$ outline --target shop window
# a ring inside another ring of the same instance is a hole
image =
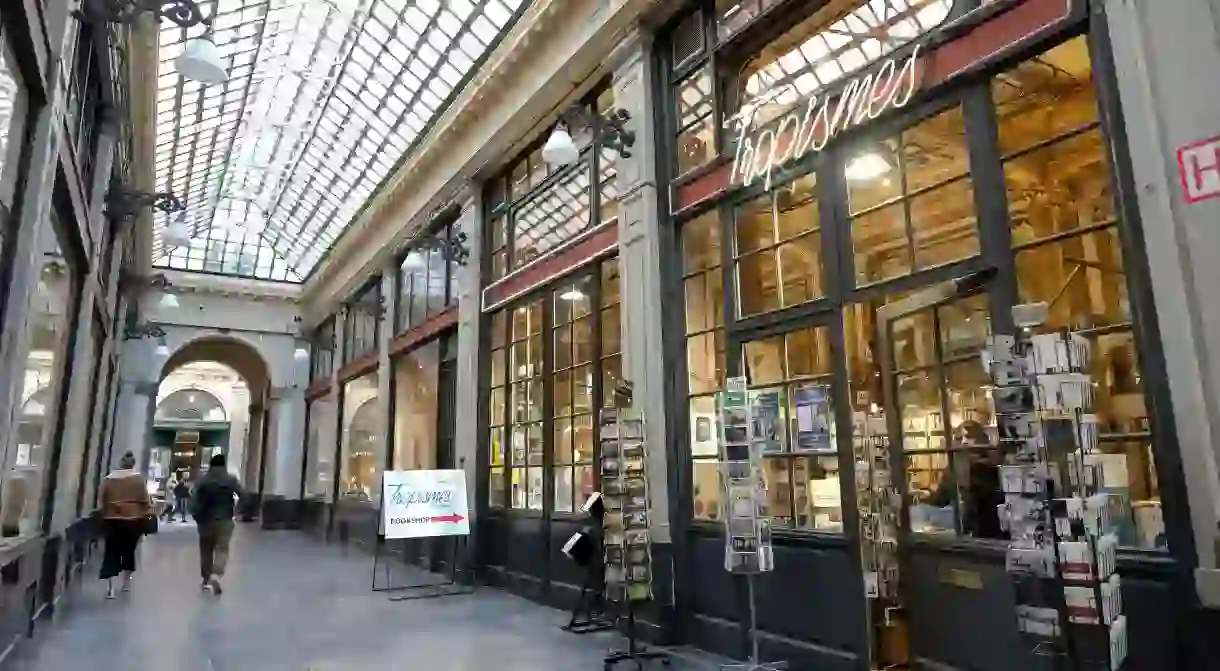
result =
[[[738,285],[738,314],[743,317],[776,310],[807,302],[824,296],[820,221],[818,215],[816,176],[807,175],[782,188],[768,193],[737,208],[734,216],[735,244],[735,262]]]
[[[339,497],[343,500],[376,503],[380,501],[380,483],[385,461],[384,444],[382,437],[383,422],[379,406],[377,374],[373,373],[347,382],[344,386],[341,444]]]
[[[333,461],[337,438],[336,430],[337,406],[332,395],[310,401],[308,410],[309,416],[309,433],[307,437],[306,456],[306,472],[304,486],[304,497],[328,502],[332,500],[332,494],[334,474]]]
[[[692,461],[694,513],[696,519],[714,520],[719,517],[720,478],[715,394],[724,389],[726,372],[725,351],[723,279],[721,269],[721,246],[720,223],[716,214],[712,212],[683,224],[681,234],[685,296],[688,406],[689,410],[689,445]]]
[[[501,508],[506,505],[505,488],[506,444],[505,440],[507,399],[508,310],[502,310],[493,314],[489,321],[491,351],[490,360],[490,382],[487,424],[488,428],[489,480],[488,502],[490,507]]]
[[[1073,329],[1088,335],[1093,345],[1092,356],[1101,449],[1109,455],[1104,468],[1105,488],[1121,497],[1128,519],[1119,530],[1124,544],[1149,548],[1164,548],[1164,533],[1147,409],[1134,332],[1120,229],[1118,225],[1108,148],[1101,132],[1090,55],[1086,39],[1079,36],[996,77],[992,83],[1016,264],[1018,286],[1021,302],[1046,302],[1050,307],[1046,330]]]
[[[544,459],[543,420],[544,415],[543,364],[543,300],[538,300],[513,309],[510,315],[510,329],[508,403],[508,418],[511,423],[509,439],[509,506],[515,509],[543,510]]]
[[[716,154],[716,133],[714,115],[712,75],[709,66],[704,66],[676,84],[675,93],[677,128],[675,147],[675,175],[682,175],[710,161]]]
[[[553,373],[552,386],[554,415],[553,458],[554,497],[553,510],[559,512],[573,512],[575,494],[591,486],[591,465],[594,451],[593,408],[594,354],[596,350],[592,283],[597,279],[587,275],[569,284],[562,284],[550,293],[554,309],[553,326]]]
[[[394,374],[394,434],[392,468],[396,470],[407,470],[436,468],[437,432],[437,414],[438,364],[440,341],[435,340],[426,345],[394,359],[392,363]]]
[[[601,298],[600,327],[601,331],[600,370],[602,385],[603,407],[611,407],[613,403],[613,391],[623,379],[622,360],[622,344],[621,281],[617,259],[611,259],[601,263]]]
[[[902,131],[899,135],[855,150],[846,160],[843,170],[848,185],[856,282],[865,285],[904,276],[916,271],[972,257],[979,253],[978,229],[964,125],[960,106],[955,106]]]
[[[955,0],[891,0],[885,3],[859,0],[845,9],[845,2],[832,2],[773,41],[740,68],[731,108],[738,111],[748,103],[755,129],[766,126],[804,103],[813,94],[856,74],[941,24],[953,11]],[[776,2],[772,0],[717,0],[717,17],[721,38],[736,31]]]
[[[825,326],[800,329],[772,337],[746,342],[743,347],[743,364],[752,393],[771,395],[783,420],[781,434],[776,436],[776,452],[765,455],[764,476],[767,480],[768,512],[774,526],[839,533],[843,531],[840,489],[839,461],[833,439],[834,427],[830,398],[832,364],[828,330]]]

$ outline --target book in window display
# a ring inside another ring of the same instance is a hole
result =
[[[606,597],[615,602],[646,600],[652,598],[652,578],[649,521],[650,514],[646,470],[647,448],[645,443],[642,413],[625,406],[601,410],[601,470],[603,495],[606,511],[603,519]]]
[[[1065,658],[1072,668],[1122,669],[1127,653],[1126,620],[1122,612],[1121,586],[1116,572],[1117,525],[1119,497],[1102,490],[1096,416],[1092,412],[1094,384],[1090,375],[1090,342],[1081,335],[1067,332],[1031,335],[1023,328],[1017,335],[991,335],[982,361],[993,382],[991,395],[996,416],[996,432],[1003,456],[999,479],[1005,502],[1000,508],[1000,521],[1011,537],[1006,564],[1016,592],[1018,629],[1033,642],[1035,653]],[[1041,325],[1047,310],[1044,303],[1013,308],[1014,321],[1021,327]]]

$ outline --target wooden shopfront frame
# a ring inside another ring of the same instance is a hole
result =
[[[1088,41],[1102,135],[1107,143],[1135,343],[1142,366],[1153,456],[1158,477],[1170,552],[1126,550],[1120,559],[1127,601],[1141,604],[1131,617],[1131,668],[1168,668],[1182,657],[1180,615],[1191,602],[1188,578],[1194,555],[1182,474],[1156,325],[1153,308],[1132,181],[1101,3],[1059,0],[1000,1],[984,7],[961,2],[942,26],[894,52],[896,59],[917,45],[924,51],[922,88],[907,107],[842,133],[819,154],[805,155],[776,172],[775,185],[816,171],[823,239],[826,294],[814,301],[738,319],[733,250],[733,208],[765,192],[762,184],[732,188],[732,153],[722,135],[720,156],[679,176],[674,169],[677,131],[671,84],[703,67],[711,68],[713,99],[726,100],[729,65],[782,33],[798,18],[829,3],[792,0],[761,14],[724,43],[705,42],[704,54],[674,60],[674,41],[659,40],[657,78],[660,172],[672,181],[662,209],[672,212],[673,229],[666,231],[666,301],[684,301],[681,226],[706,215],[720,220],[726,375],[741,375],[744,344],[810,325],[841,325],[843,308],[885,294],[899,294],[982,271],[995,273],[984,294],[995,328],[1004,328],[1017,294],[1015,258],[1001,166],[999,152],[989,78],[1078,35]],[[967,132],[980,250],[970,258],[913,272],[896,279],[858,287],[851,271],[852,245],[842,164],[852,148],[929,118],[956,103],[961,104]],[[814,664],[821,668],[867,668],[871,652],[857,545],[854,484],[841,479],[843,534],[788,530],[776,532],[777,571],[764,579],[759,606],[765,656]],[[1026,669],[1031,668],[1018,639],[1003,567],[1003,542],[912,536],[905,550],[904,580],[916,585],[913,609],[937,608],[935,621],[912,633],[911,656],[916,668]],[[669,443],[679,446],[670,479],[670,501],[675,511],[676,611],[680,637],[702,647],[740,656],[744,648],[744,588],[721,569],[721,525],[693,519],[689,421],[669,421]],[[687,417],[685,319],[672,313],[665,325],[667,354],[679,369],[668,401],[671,416]],[[842,328],[831,328],[836,425],[852,426],[841,351],[844,344]],[[837,444],[839,462],[851,463],[850,434],[842,431]],[[704,36],[717,33],[710,6],[701,20]],[[714,128],[726,127],[722,105],[714,105]],[[679,15],[668,28],[675,30],[693,14]]]

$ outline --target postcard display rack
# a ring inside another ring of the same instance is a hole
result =
[[[887,630],[900,625],[899,574],[898,547],[900,498],[890,476],[891,457],[890,444],[885,415],[879,412],[856,411],[853,416],[853,442],[861,556],[865,593],[872,609],[870,634],[874,637],[872,644],[874,657],[887,660],[892,656],[885,640],[877,636]]]
[[[755,598],[755,582],[757,574],[773,570],[774,563],[771,534],[771,522],[766,512],[767,492],[763,466],[763,455],[777,450],[777,441],[782,424],[775,392],[749,391],[744,376],[726,380],[726,390],[717,395],[721,451],[722,515],[726,527],[725,568],[731,573],[745,575],[749,610],[750,657],[746,663],[720,667],[742,671],[774,671],[788,668],[786,662],[760,663],[760,646],[757,634],[757,616]]]
[[[1016,592],[1018,628],[1037,654],[1057,657],[1054,668],[1120,670],[1127,655],[1127,632],[1116,565],[1115,502],[1110,494],[1098,491],[1102,481],[1098,457],[1096,416],[1091,414],[1094,381],[1088,376],[1090,344],[1083,336],[1066,332],[1031,335],[1023,328],[1019,336],[991,335],[982,360],[993,382],[992,395],[998,437],[1005,456],[999,474],[1005,498],[999,517],[1012,538],[1005,562]],[[1033,327],[1044,319],[1045,306],[1014,307],[1018,327]]]
[[[623,382],[615,390],[615,407],[603,409],[600,416],[600,433],[602,500],[604,505],[603,527],[605,598],[626,609],[628,646],[627,651],[612,653],[604,659],[604,668],[608,669],[621,662],[635,663],[642,670],[644,660],[658,660],[667,665],[670,661],[668,654],[660,650],[640,650],[635,637],[635,603],[652,599],[652,562],[649,523],[650,512],[646,469],[647,457],[643,412],[631,408],[632,390],[629,383]]]

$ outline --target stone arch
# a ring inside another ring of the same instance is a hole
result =
[[[173,371],[187,364],[199,361],[210,361],[225,365],[237,372],[246,382],[253,398],[263,398],[270,389],[272,380],[271,368],[257,345],[241,337],[230,334],[208,334],[192,338],[182,344],[167,358],[162,366],[158,380],[162,381]]]

